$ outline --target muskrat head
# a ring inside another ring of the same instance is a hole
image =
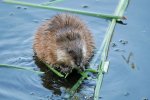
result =
[[[61,41],[60,45],[59,43],[59,48],[61,49],[58,49],[62,52],[58,52],[59,57],[58,55],[59,62],[60,61],[62,61],[60,62],[64,64],[63,65],[70,67],[72,67],[72,69],[77,69],[79,71],[83,71],[85,69],[84,58],[85,54],[84,50],[85,52],[84,48],[83,43],[78,37],[78,39],[72,40],[66,41],[68,40],[64,41]]]
[[[83,62],[83,53],[82,49],[77,47],[75,48],[68,47],[67,50],[67,52],[71,59],[73,60],[75,69],[80,70],[78,71],[83,71],[85,68]]]

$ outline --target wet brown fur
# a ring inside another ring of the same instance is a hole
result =
[[[35,36],[33,48],[36,55],[41,61],[45,62],[54,66],[54,67],[61,66],[62,70],[64,69],[62,68],[67,68],[67,70],[65,71],[71,70],[76,67],[74,66],[72,66],[71,62],[75,62],[72,57],[71,56],[75,56],[74,55],[74,53],[71,53],[71,55],[65,53],[69,53],[67,52],[63,52],[67,49],[68,50],[73,50],[76,54],[78,56],[83,55],[83,52],[79,53],[80,51],[78,50],[83,49],[83,46],[85,46],[86,53],[84,55],[82,59],[84,63],[83,64],[83,65],[87,64],[89,59],[90,59],[93,54],[94,46],[93,38],[90,31],[88,29],[84,22],[80,20],[77,16],[74,16],[70,14],[58,14],[51,19],[46,21],[37,31]],[[56,52],[60,50],[63,50],[62,54],[59,55],[62,55],[61,61],[57,60],[59,59],[58,52]],[[62,66],[62,62],[63,64],[65,66]],[[66,55],[63,55],[64,54]]]

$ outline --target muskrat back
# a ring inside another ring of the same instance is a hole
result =
[[[91,33],[87,27],[82,20],[81,20],[76,16],[74,16],[70,14],[59,14],[48,20],[40,27],[36,33],[33,48],[35,53],[38,58],[42,61],[46,63],[51,64],[54,68],[58,67],[63,72],[71,72],[74,68],[79,70],[83,70],[91,57],[92,57],[94,49],[94,43],[93,38]]]

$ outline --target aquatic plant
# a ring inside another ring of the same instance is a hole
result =
[[[60,7],[50,6],[39,4],[30,3],[21,1],[13,0],[4,0],[5,3],[17,4],[25,6],[29,6],[38,8],[42,8],[52,10],[61,11],[74,13],[86,15],[100,18],[109,19],[125,19],[125,17],[121,16],[117,16],[109,14],[98,13],[96,12],[92,12],[77,10],[68,8],[64,8]]]
[[[115,24],[116,26],[117,21],[116,19],[112,19],[112,20],[109,24],[109,26],[106,33],[103,41],[101,47],[102,52],[101,56],[101,60],[98,68],[98,74],[97,81],[95,89],[94,98],[94,100],[98,100],[99,99],[100,89],[101,87],[104,74],[104,68],[109,66],[106,66],[107,58],[109,50],[109,46],[112,38],[114,29],[115,29]],[[115,13],[114,14],[114,15],[123,16],[123,14],[127,7],[129,3],[129,0],[120,0],[120,1],[117,8],[116,9]]]
[[[8,68],[12,68],[21,70],[25,70],[30,71],[39,75],[44,74],[44,72],[38,71],[33,69],[35,68],[31,67],[27,67],[23,66],[25,67],[21,66],[17,66],[5,64],[0,64],[0,67]]]

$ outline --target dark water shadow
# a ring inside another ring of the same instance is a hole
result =
[[[44,87],[50,90],[52,90],[55,95],[61,95],[62,91],[61,92],[61,87],[63,87],[67,89],[69,89],[73,87],[73,86],[78,80],[81,76],[76,70],[73,70],[72,73],[71,73],[66,77],[68,78],[62,78],[58,76],[54,73],[43,63],[36,57],[34,57],[35,64],[39,67],[41,71],[45,72],[44,75],[41,76],[41,79],[43,83],[42,84]]]

